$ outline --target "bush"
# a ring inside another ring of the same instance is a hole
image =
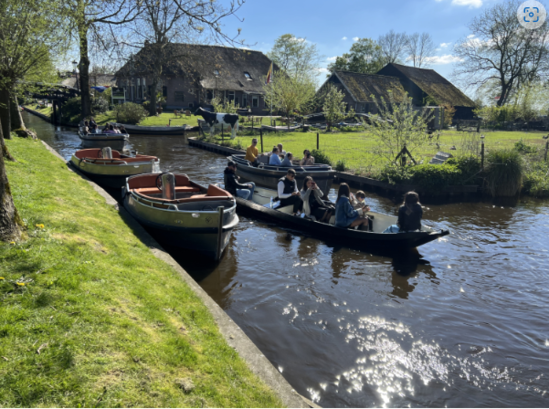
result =
[[[326,164],[331,166],[332,164],[331,160],[330,159],[323,151],[314,149],[311,153],[312,155],[315,159],[315,164]]]
[[[486,190],[494,197],[507,197],[516,195],[521,190],[522,182],[524,175],[524,169],[523,160],[518,151],[511,149],[503,149],[490,151],[486,157],[487,164],[486,169]]]
[[[337,161],[335,168],[336,171],[344,172],[347,169],[346,162],[344,159],[341,159]]]
[[[103,98],[97,98],[93,100],[92,107],[94,114],[99,114],[107,112],[109,109],[109,101]]]
[[[145,110],[149,111],[150,103],[150,102],[151,101],[147,100],[143,102],[142,105],[145,109]]]
[[[60,108],[60,115],[63,120],[68,122],[77,123],[81,120],[81,101],[80,97],[75,97],[70,99],[64,104]]]
[[[116,105],[114,110],[117,118],[117,121],[122,123],[127,124],[135,125],[148,116],[148,112],[144,108],[143,106],[135,103],[129,102],[125,102],[127,103]]]
[[[522,138],[520,140],[515,143],[514,148],[516,151],[522,154],[530,154],[537,153],[538,150],[536,146],[526,144]]]
[[[547,176],[549,172],[549,165],[545,162],[532,162],[526,164],[526,168],[524,178],[522,191],[532,196],[539,198],[545,198],[549,197],[549,179]]]

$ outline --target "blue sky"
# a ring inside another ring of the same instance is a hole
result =
[[[240,23],[235,17],[229,17],[224,21],[225,29],[230,33],[242,27],[242,36],[253,49],[267,52],[271,49],[275,39],[283,34],[290,33],[316,44],[323,57],[323,67],[329,64],[329,59],[347,52],[356,38],[366,37],[375,39],[392,29],[398,32],[427,32],[431,34],[437,47],[436,60],[430,67],[450,80],[453,67],[452,47],[458,40],[471,34],[468,28],[469,22],[486,8],[501,0],[401,0],[383,1],[361,0],[315,0],[279,0],[275,1],[255,0],[248,0],[237,14],[245,21]]]

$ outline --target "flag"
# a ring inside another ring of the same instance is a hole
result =
[[[267,85],[272,82],[273,64],[272,62],[271,64],[265,81],[265,85]]]

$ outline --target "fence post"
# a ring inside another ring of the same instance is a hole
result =
[[[549,146],[549,140],[547,140],[546,143],[545,150],[545,152],[544,159],[546,163],[547,161]]]
[[[484,168],[484,162],[485,150],[484,139],[484,135],[481,135],[481,169],[483,172]]]
[[[316,147],[317,145],[317,150],[319,150],[319,132],[317,132],[317,140]]]
[[[221,126],[222,134],[222,146],[224,142],[224,127],[222,122]]]
[[[261,149],[261,153],[265,152],[264,151],[263,142],[263,132],[261,127],[260,129],[260,133]]]

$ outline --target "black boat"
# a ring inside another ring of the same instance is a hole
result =
[[[245,159],[245,155],[234,154],[228,158],[237,164],[237,175],[248,181],[255,182],[257,185],[272,189],[276,189],[280,178],[284,177],[290,167],[268,165],[260,162],[259,167],[254,167]],[[307,166],[291,166],[296,172],[296,180],[299,188],[302,186],[304,179],[308,176],[312,176],[320,189],[324,192],[329,192],[331,188],[332,182],[336,173],[329,165],[322,164]]]
[[[438,239],[449,234],[449,230],[436,230],[423,224],[421,231],[405,232],[393,234],[381,233],[389,226],[397,223],[397,217],[368,211],[368,216],[373,216],[373,231],[367,231],[335,227],[333,224],[334,220],[334,215],[329,223],[321,223],[311,218],[295,216],[292,213],[292,205],[277,209],[276,202],[273,206],[272,198],[276,196],[276,192],[268,189],[256,188],[252,201],[237,198],[237,212],[243,215],[281,224],[306,232],[326,240],[349,243],[354,247],[379,250],[387,252],[401,251],[407,249],[415,248]]]

